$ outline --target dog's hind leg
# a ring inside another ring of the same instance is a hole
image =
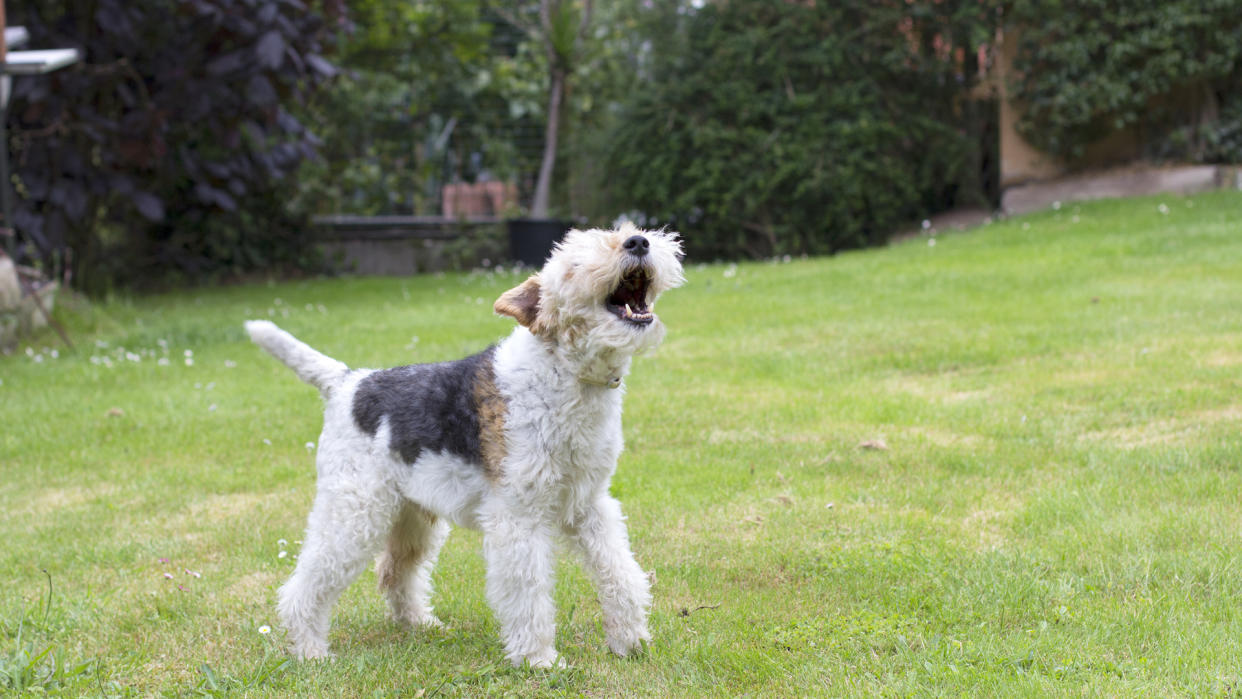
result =
[[[279,589],[277,609],[280,618],[287,631],[293,655],[300,659],[330,656],[327,638],[333,606],[341,594],[367,566],[386,534],[390,531],[399,503],[397,495],[386,487],[363,487],[351,483],[319,490],[309,517],[305,540],[293,576]]]
[[[432,591],[431,574],[440,550],[448,536],[450,528],[447,522],[416,504],[406,502],[402,506],[388,536],[387,547],[378,559],[376,570],[380,589],[386,593],[390,614],[394,620],[417,627],[438,627],[443,625],[434,614],[430,601]]]
[[[626,656],[639,647],[640,643],[651,639],[647,625],[647,611],[651,603],[648,577],[633,557],[620,505],[613,497],[604,494],[588,507],[580,520],[565,531],[582,557],[586,568],[596,586],[603,613],[603,623],[608,646],[617,655]]]

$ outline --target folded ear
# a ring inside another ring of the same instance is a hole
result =
[[[537,275],[533,275],[520,285],[503,293],[494,304],[494,311],[498,314],[513,317],[522,325],[532,329],[536,321],[541,289],[539,280]]]

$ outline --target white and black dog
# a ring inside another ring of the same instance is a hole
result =
[[[487,597],[499,620],[507,657],[516,665],[551,666],[559,661],[554,642],[554,546],[561,536],[579,553],[597,588],[608,648],[624,657],[648,640],[649,582],[631,552],[620,505],[608,492],[622,446],[621,387],[634,355],[659,345],[665,329],[652,310],[660,294],[683,283],[681,246],[675,234],[624,225],[615,230],[570,231],[540,271],[496,300],[495,312],[515,318],[520,325],[501,343],[462,360],[381,370],[353,369],[310,348],[267,320],[245,323],[253,340],[321,391],[326,406],[317,455],[317,491],[296,569],[279,591],[278,611],[296,656],[307,659],[329,655],[327,638],[332,608],[339,596],[378,552],[377,575],[395,620],[417,626],[440,626],[430,604],[432,567],[453,523],[483,531]]]

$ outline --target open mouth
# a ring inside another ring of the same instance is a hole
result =
[[[654,315],[647,306],[646,298],[650,282],[650,278],[647,271],[641,268],[637,268],[624,274],[618,286],[605,301],[606,308],[623,320],[638,325],[646,325],[652,323]]]

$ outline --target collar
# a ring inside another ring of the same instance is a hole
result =
[[[579,377],[580,382],[590,385],[610,389],[615,389],[620,387],[622,380],[620,376],[616,376],[604,381],[598,381],[584,377]]]

